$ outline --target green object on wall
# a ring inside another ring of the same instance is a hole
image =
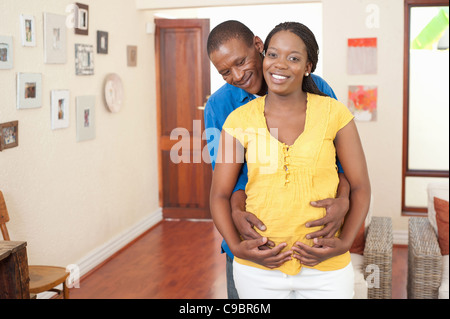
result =
[[[439,10],[439,12],[427,25],[411,43],[411,49],[422,49],[431,50],[433,45],[438,42],[449,25],[449,17],[448,6],[445,10],[443,9]]]

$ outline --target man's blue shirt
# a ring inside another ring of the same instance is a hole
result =
[[[230,113],[239,107],[246,104],[257,97],[256,96],[236,87],[226,83],[214,93],[211,95],[206,104],[204,115],[206,133],[209,153],[213,170],[214,170],[219,144],[221,131],[226,119]],[[331,87],[319,76],[311,74],[315,83],[320,91],[333,98],[337,99],[335,94]],[[247,165],[244,163],[233,192],[239,190],[244,190],[248,180],[247,173]],[[233,257],[233,255],[225,241],[222,241],[222,251]],[[338,171],[343,172],[342,167],[337,160]]]

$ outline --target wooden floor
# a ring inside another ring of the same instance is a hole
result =
[[[219,252],[222,239],[212,222],[170,221],[163,221],[122,250],[116,254],[109,260],[81,279],[80,288],[70,288],[70,298],[75,299],[222,299],[226,298],[225,256]],[[406,299],[407,246],[395,246],[393,260],[393,299]]]

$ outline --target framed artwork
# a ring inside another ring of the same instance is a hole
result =
[[[355,120],[360,121],[375,121],[377,116],[377,86],[366,86],[360,85],[358,86],[349,86],[348,95],[348,107],[349,109],[355,117]]]
[[[18,146],[18,121],[11,121],[13,122],[4,123],[0,124],[0,151],[3,151],[5,149],[16,147]]]
[[[95,121],[95,96],[80,96],[76,98],[76,122],[77,132],[76,137],[78,142],[95,139],[96,134]]]
[[[101,31],[97,31],[97,53],[102,54],[108,54],[108,32]]]
[[[137,66],[137,46],[127,46],[127,66]]]
[[[105,80],[104,89],[104,93],[105,103],[107,108],[110,112],[115,113],[119,112],[122,106],[123,100],[123,86],[122,81],[118,74],[108,74]]]
[[[23,109],[38,108],[42,106],[42,75],[39,73],[17,73],[17,109]]]
[[[69,90],[51,90],[51,126],[53,130],[58,129],[65,128],[69,127],[69,120],[70,110],[69,106],[70,100],[70,94]]]
[[[33,47],[36,46],[35,24],[35,20],[34,16],[28,15],[23,15],[23,13],[20,17],[21,31],[22,45],[25,46],[29,46]]]
[[[75,3],[75,4],[77,8],[76,12],[75,25],[74,31],[75,29],[75,34],[84,35],[88,35],[89,27],[89,6],[84,4],[79,3]]]
[[[92,45],[79,44],[75,44],[75,65],[76,75],[94,75],[94,50]]]
[[[348,39],[348,49],[347,64],[348,74],[354,75],[365,74],[377,74],[377,38],[355,38],[353,39]]]
[[[12,37],[8,36],[0,36],[0,69],[12,69],[13,67],[13,41]]]
[[[67,61],[67,37],[66,26],[65,22],[67,17],[63,15],[54,14],[50,13],[44,13],[43,17],[44,21],[44,63],[49,64],[65,64]]]

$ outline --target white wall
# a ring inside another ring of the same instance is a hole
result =
[[[373,194],[373,213],[377,216],[388,216],[392,218],[395,231],[406,232],[408,218],[401,216],[402,158],[403,83],[403,0],[323,0],[323,17],[324,25],[323,52],[333,52],[326,55],[323,63],[324,77],[332,86],[340,100],[347,104],[348,85],[378,85],[378,97],[377,120],[373,122],[358,122],[357,124],[364,148],[369,170]],[[346,70],[347,46],[347,38],[378,37],[378,70],[376,75],[348,75]],[[375,5],[379,10],[379,28],[369,28],[372,24],[365,24],[370,13],[366,12],[368,5]]]
[[[130,5],[130,0],[86,0],[82,2],[89,5],[90,25],[88,36],[75,35],[72,29],[68,30],[67,52],[69,61],[62,65],[43,64],[43,11],[65,15],[66,6],[74,1],[67,0],[1,0],[0,5],[0,34],[14,37],[14,68],[10,70],[0,70],[0,123],[19,120],[19,147],[0,152],[0,188],[4,194],[11,219],[7,226],[12,240],[27,241],[29,264],[48,264],[65,266],[78,261],[116,236],[158,212],[158,182],[156,132],[156,110],[154,60],[154,37],[145,33],[146,13],[137,11],[134,2]],[[16,72],[42,72],[43,82],[43,105],[40,109],[16,110]],[[96,30],[109,31],[109,55],[94,54],[95,76],[76,76],[74,64],[74,43],[92,44],[96,48]],[[75,96],[96,95],[96,139],[91,141],[76,142]],[[70,127],[58,130],[51,130],[50,113],[50,92],[54,89],[70,89]],[[118,73],[123,80],[125,96],[123,108],[118,114],[107,112],[102,99],[103,82],[106,75],[112,72]],[[21,47],[19,14],[35,15],[37,47]],[[138,67],[126,67],[126,45],[138,45]]]

